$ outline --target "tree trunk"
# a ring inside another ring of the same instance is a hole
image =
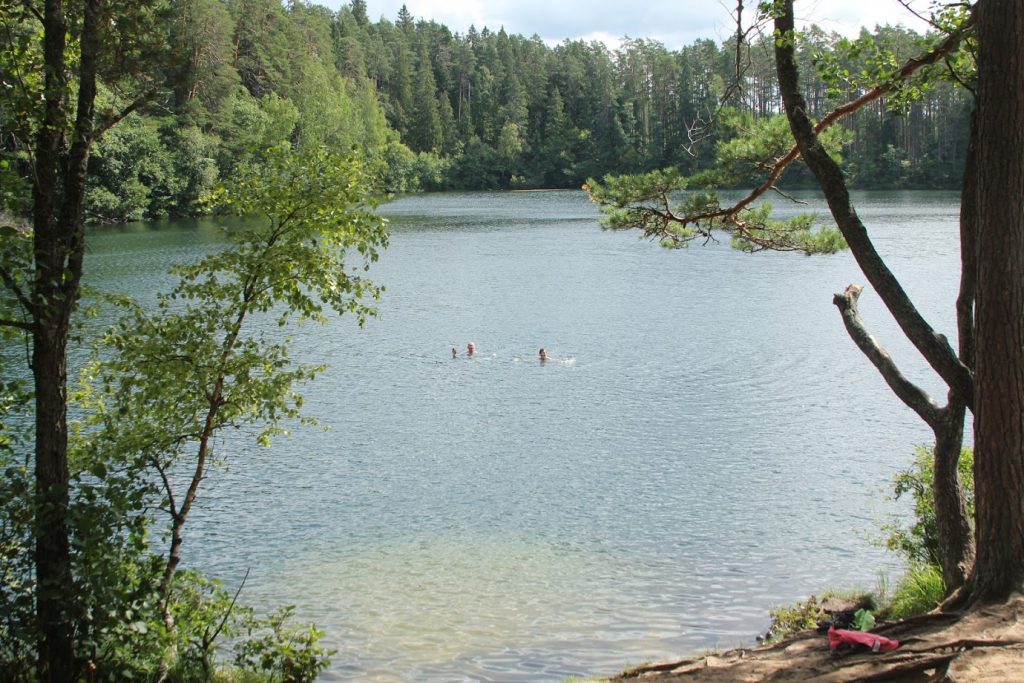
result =
[[[975,466],[977,557],[968,587],[968,599],[974,604],[1003,600],[1024,585],[1024,5],[1017,0],[983,0],[976,5],[978,25],[978,250],[976,324],[976,355]]]
[[[45,78],[43,118],[37,137],[33,190],[33,216],[35,276],[32,295],[33,333],[32,369],[35,387],[36,605],[38,625],[38,675],[41,682],[65,683],[76,679],[73,638],[75,618],[75,589],[71,563],[68,519],[69,487],[67,412],[67,346],[71,315],[78,297],[84,251],[82,209],[89,152],[92,141],[99,48],[100,0],[88,0],[82,5],[83,21],[80,37],[77,104],[70,148],[65,137],[67,122],[66,36],[69,29],[62,0],[46,0],[43,17]]]
[[[974,554],[974,544],[970,520],[966,507],[963,487],[958,475],[958,465],[963,444],[963,428],[966,410],[962,402],[956,401],[951,390],[949,406],[945,409],[940,423],[934,430],[934,476],[932,484],[940,557],[940,563],[947,592],[953,592],[964,584],[973,562]]]
[[[160,587],[163,604],[164,621],[168,628],[173,628],[173,617],[170,611],[170,601],[174,575],[180,563],[184,527],[202,481],[205,476],[207,458],[210,452],[211,441],[217,429],[217,418],[223,403],[223,395],[227,377],[227,366],[230,360],[248,314],[248,309],[254,298],[259,277],[251,275],[244,286],[240,307],[233,325],[226,336],[219,360],[219,371],[208,399],[208,408],[198,446],[196,465],[188,488],[179,509],[174,510],[172,493],[166,478],[165,484],[168,497],[171,501],[173,519],[170,550]],[[277,239],[276,235],[268,239],[267,249],[271,248]]]
[[[73,680],[73,616],[70,612],[73,585],[67,520],[69,475],[67,457],[66,396],[66,362],[65,357],[66,329],[43,329],[41,325],[34,338],[33,368],[36,390],[36,465],[35,469],[37,614],[39,631],[39,676],[41,681],[60,683]]]
[[[44,10],[45,34],[44,40],[45,80],[43,123],[37,137],[33,214],[36,270],[33,297],[33,350],[32,367],[35,385],[35,461],[36,604],[38,627],[38,674],[40,681],[60,683],[74,679],[73,620],[68,609],[73,586],[67,520],[69,476],[67,458],[66,392],[66,358],[67,326],[63,322],[60,288],[64,267],[64,248],[56,224],[60,196],[58,176],[63,147],[63,133],[66,117],[64,66],[67,26],[60,0],[47,0]]]
[[[868,331],[860,317],[857,304],[862,288],[852,284],[842,294],[836,294],[833,300],[840,311],[846,328],[852,340],[873,364],[896,395],[932,428],[935,439],[933,455],[934,469],[932,487],[939,541],[939,556],[937,560],[941,566],[948,591],[954,591],[962,585],[973,560],[973,537],[957,467],[962,447],[966,408],[953,391],[949,391],[949,404],[944,408],[938,408],[923,390],[908,380],[899,370],[889,354]]]
[[[950,391],[948,397],[948,406],[940,424],[934,428],[935,437],[933,493],[943,573],[948,592],[953,593],[963,586],[973,565],[975,550],[973,533],[964,498],[963,487],[958,475],[958,464],[962,447],[965,411],[963,403]],[[961,195],[960,227],[961,277],[956,306],[960,360],[968,368],[974,368],[974,311],[977,275],[977,118],[975,109],[972,113]]]

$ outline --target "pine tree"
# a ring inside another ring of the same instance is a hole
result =
[[[368,25],[369,21],[367,10],[367,3],[363,0],[352,0],[350,7],[352,14],[359,26],[364,27]]]
[[[420,47],[418,65],[416,73],[413,97],[413,110],[407,143],[414,151],[430,151],[440,148],[443,140],[441,120],[438,103],[436,83],[430,60],[425,47]]]

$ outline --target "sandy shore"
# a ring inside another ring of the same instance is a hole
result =
[[[827,636],[809,630],[777,644],[703,655],[673,662],[644,666],[618,675],[612,681],[694,681],[700,683],[753,682],[792,683],[814,681],[826,682],[949,681],[976,683],[1005,683],[1024,680],[1024,596],[1016,596],[1007,603],[976,610],[963,615],[934,613],[895,623],[876,626],[874,632],[900,641],[900,647],[892,652],[880,654],[829,651]]]

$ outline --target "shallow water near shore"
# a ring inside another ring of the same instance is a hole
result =
[[[348,317],[291,331],[298,359],[331,367],[305,390],[306,411],[331,429],[302,428],[263,450],[245,433],[227,434],[217,449],[229,468],[210,472],[185,538],[185,560],[236,584],[251,567],[243,598],[254,604],[296,604],[298,616],[325,629],[324,643],[338,651],[324,680],[421,681],[556,681],[704,649],[748,643],[767,626],[769,609],[830,587],[874,587],[879,573],[899,574],[897,560],[869,542],[893,507],[881,490],[930,431],[895,398],[846,336],[831,298],[848,284],[865,282],[849,254],[810,258],[789,254],[741,254],[720,243],[669,252],[629,234],[600,231],[595,208],[581,192],[444,194],[404,197],[382,208],[392,221],[391,245],[370,275],[387,287],[378,316],[361,329]],[[938,193],[858,194],[858,210],[891,266],[932,324],[951,337],[958,273],[956,196]],[[165,267],[218,246],[217,229],[206,222],[96,230],[86,268],[92,285],[150,297]],[[939,387],[868,289],[860,300],[863,318],[908,374],[935,393]],[[472,339],[479,352],[451,358]],[[537,362],[541,345],[555,361]]]

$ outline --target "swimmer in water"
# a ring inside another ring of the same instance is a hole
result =
[[[469,343],[468,341],[466,352],[468,356],[473,356],[475,352],[476,348],[474,342],[470,341]]]
[[[451,350],[452,356],[452,358],[456,358],[458,354],[457,348],[453,346]]]
[[[540,347],[538,357],[541,362],[544,362],[548,360],[548,355],[545,349],[546,348]]]

